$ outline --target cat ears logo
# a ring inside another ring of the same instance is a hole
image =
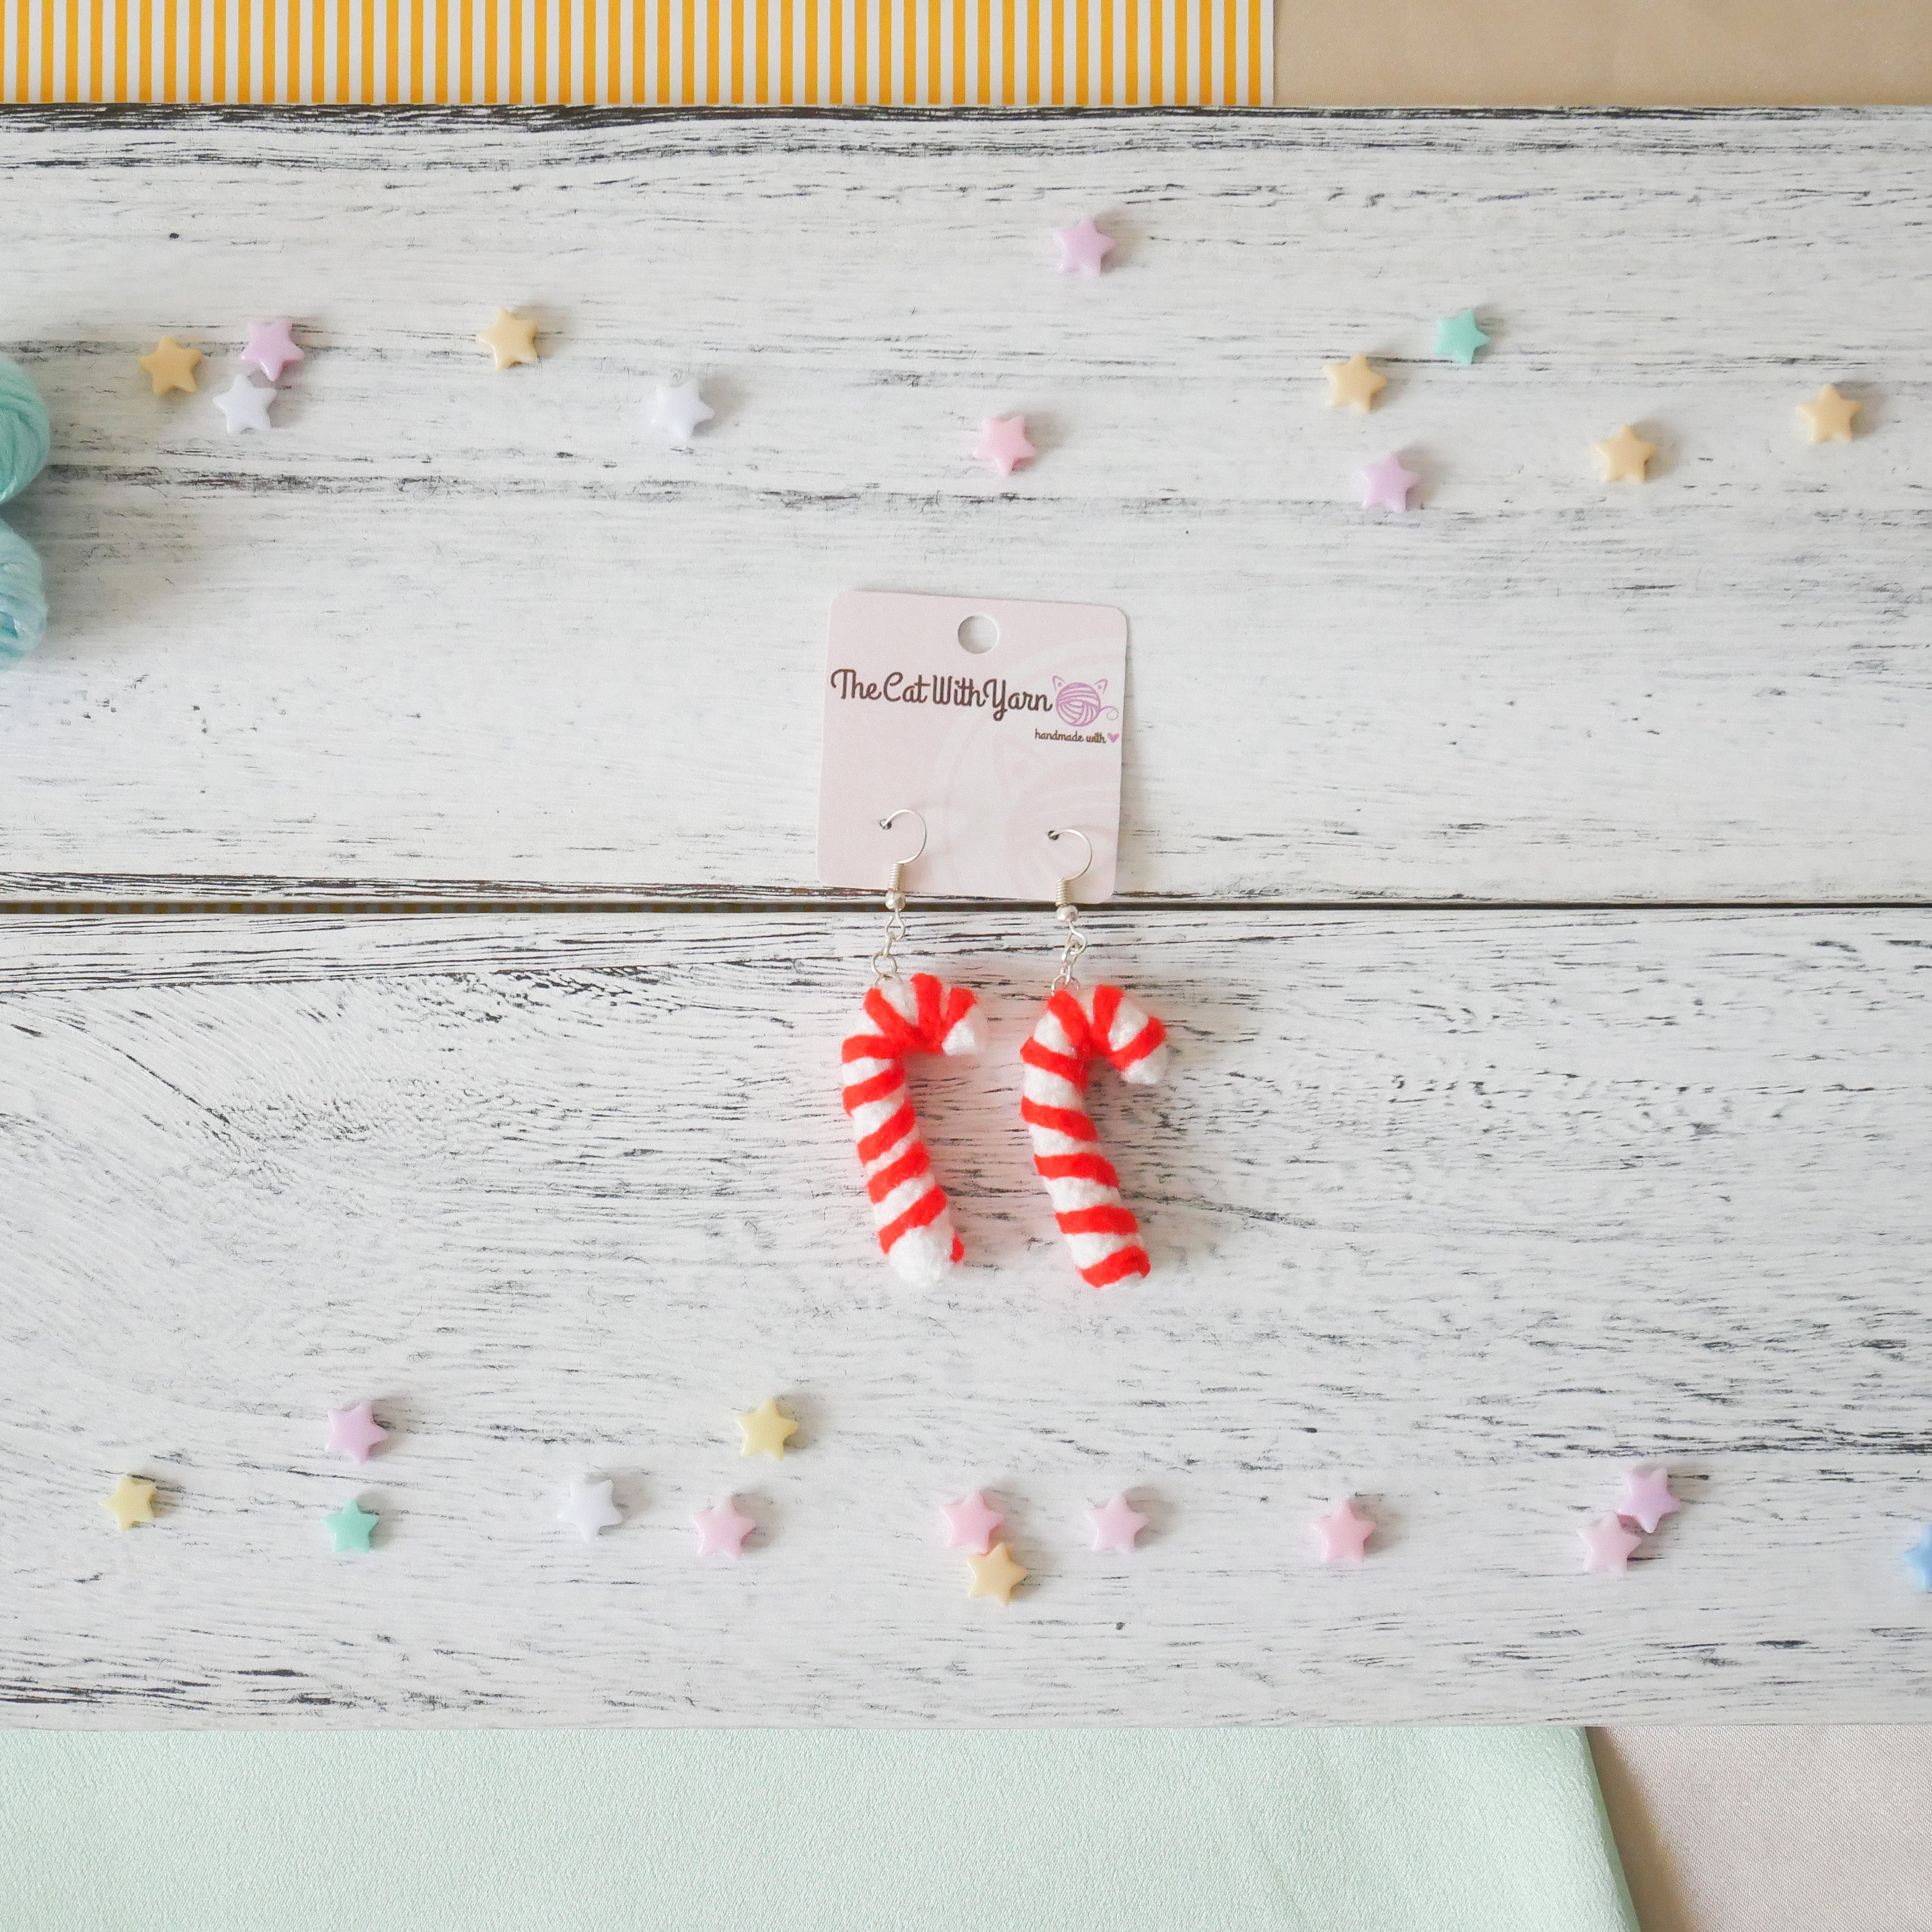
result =
[[[1120,716],[1118,708],[1103,702],[1108,680],[1102,678],[1094,683],[1066,680],[1055,675],[1052,680],[1055,691],[1054,710],[1064,722],[1076,729],[1084,729],[1103,719],[1118,724]],[[1105,734],[1109,742],[1118,742],[1119,731],[1110,730]]]

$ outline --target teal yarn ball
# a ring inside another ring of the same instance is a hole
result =
[[[51,426],[44,404],[26,373],[10,360],[0,355],[0,503],[14,497],[38,475],[49,459]],[[0,524],[0,661],[25,656],[38,645],[45,632],[46,610],[40,562],[29,544],[3,524]]]

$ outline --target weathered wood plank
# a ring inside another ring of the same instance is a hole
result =
[[[987,996],[994,1036],[986,1066],[926,1078],[922,1105],[970,1256],[943,1295],[903,1292],[872,1254],[831,1066],[872,925],[849,916],[4,921],[0,939],[0,1522],[13,1580],[0,1599],[0,1695],[20,1722],[960,1722],[1927,1716],[1923,1618],[1895,1556],[1924,1512],[1932,936],[1919,914],[1775,915],[1102,915],[1094,964],[1142,992],[1173,1028],[1179,1065],[1165,1091],[1099,1088],[1099,1115],[1157,1261],[1149,1282],[1096,1298],[1067,1269],[1017,1126],[1015,1057],[1045,976],[1048,920],[990,939],[983,920],[920,920],[914,950]],[[1667,1458],[1688,1502],[1652,1561],[1624,1581],[1579,1575],[1572,1530],[1636,1456]],[[930,1529],[937,1502],[980,1483],[1006,1501],[1036,1584],[1005,1614],[974,1603]],[[1389,1526],[1378,1560],[1349,1578],[1308,1565],[1304,1521],[1334,1492],[1357,1490]],[[1123,1484],[1149,1496],[1160,1534],[1130,1570],[1084,1552],[1078,1510]],[[370,1394],[399,1433],[364,1480],[317,1454],[322,1408]],[[616,1477],[631,1520],[592,1551],[548,1520],[556,1487],[591,1470]],[[736,1572],[692,1559],[688,1510],[736,1489],[766,1533]],[[780,1466],[739,1460],[729,1412],[776,1391],[795,1407],[804,1448]],[[332,1558],[316,1519],[351,1492],[383,1509],[386,1547],[356,1563]],[[94,1498],[134,1466],[164,1482],[165,1524],[117,1537]]]
[[[1932,116],[1896,112],[1778,116],[1315,116],[1022,119],[9,116],[0,128],[0,344],[31,364],[56,413],[58,461],[17,512],[50,562],[58,628],[41,656],[0,676],[0,893],[179,877],[322,880],[377,891],[436,880],[779,890],[810,885],[818,684],[828,599],[853,584],[1088,598],[1121,604],[1133,629],[1124,890],[1210,897],[1887,898],[1926,893],[1928,398],[1923,320],[1932,291]],[[212,348],[211,384],[231,376],[242,321],[286,310],[312,344],[266,438],[228,440],[206,399],[148,397],[131,358],[164,328]],[[641,423],[651,383],[673,368],[702,375],[721,412],[688,456],[657,448]],[[1079,285],[1048,270],[1044,229],[1077,206],[1108,209],[1122,239],[1118,272]],[[990,408],[1029,410],[1046,454],[1007,489],[970,465],[971,426]],[[1353,507],[1353,468],[1393,445],[1425,473],[1426,508],[1397,525]],[[527,303],[547,325],[544,365],[498,378],[469,338],[500,302]],[[1320,361],[1360,346],[1385,359],[1392,386],[1371,423],[1321,409]],[[1625,418],[1654,428],[1664,458],[1641,493],[1596,484],[1587,445]],[[1791,406],[1828,377],[1864,400],[1870,434],[1848,448],[1803,446]],[[1476,302],[1498,340],[1474,370],[1432,358],[1432,318]]]

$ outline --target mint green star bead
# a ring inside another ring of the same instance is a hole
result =
[[[370,1550],[371,1535],[380,1520],[378,1515],[364,1511],[353,1499],[339,1510],[322,1519],[331,1535],[336,1552]]]
[[[1473,309],[1466,309],[1458,314],[1438,321],[1436,352],[1450,357],[1464,366],[1473,365],[1478,352],[1490,344],[1492,338],[1478,326]]]

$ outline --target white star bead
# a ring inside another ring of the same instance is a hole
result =
[[[622,1518],[613,1499],[613,1481],[607,1480],[595,1482],[580,1480],[572,1485],[556,1520],[578,1529],[586,1543],[594,1541],[601,1529],[619,1525]]]
[[[228,389],[214,395],[211,400],[224,416],[230,434],[251,430],[268,431],[271,428],[267,410],[278,393],[274,389],[257,387],[244,376],[238,374]]]
[[[655,392],[650,412],[650,423],[674,446],[690,447],[697,427],[712,418],[716,412],[703,400],[695,382],[660,385]]]

